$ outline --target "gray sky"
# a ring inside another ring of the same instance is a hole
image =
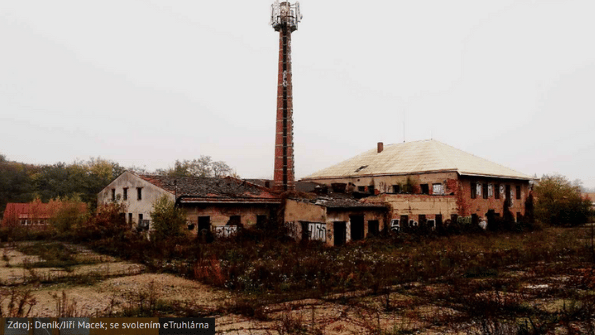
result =
[[[377,141],[392,143],[432,138],[532,176],[560,172],[572,180],[580,178],[586,187],[595,187],[595,137],[592,132],[595,125],[595,1],[552,0],[548,1],[356,1],[302,0],[303,20],[293,37],[294,110],[296,175],[301,177],[375,147]],[[278,35],[268,24],[272,0],[239,1],[153,0],[104,0],[100,1],[62,0],[0,0],[0,151],[11,160],[42,164],[101,156],[127,166],[166,168],[177,159],[193,159],[205,154],[228,163],[243,177],[272,177],[273,163]]]

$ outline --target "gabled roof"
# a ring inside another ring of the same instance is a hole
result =
[[[376,148],[335,165],[319,171],[302,179],[303,180],[313,180],[327,178],[334,178],[368,176],[389,175],[403,175],[420,173],[453,171],[461,175],[482,176],[527,180],[533,179],[532,177],[503,166],[465,152],[435,140],[426,140],[384,145],[383,151],[378,153]]]
[[[231,177],[219,178],[195,177],[175,177],[155,175],[139,175],[140,178],[170,193],[175,194],[182,203],[199,202],[230,202],[234,203],[245,202],[255,202],[280,203],[280,199],[265,188],[254,184]]]

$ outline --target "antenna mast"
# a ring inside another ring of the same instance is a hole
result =
[[[279,32],[279,64],[277,98],[277,103],[275,145],[274,182],[273,188],[278,191],[287,191],[295,189],[294,157],[293,146],[293,104],[292,87],[291,54],[291,33],[297,29],[302,17],[300,10],[299,2],[296,2],[292,5],[289,1],[280,2],[277,0],[271,5],[271,19],[270,23],[274,30]]]

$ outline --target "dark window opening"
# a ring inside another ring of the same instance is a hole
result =
[[[366,193],[365,192],[365,186],[358,186],[358,192]]]
[[[506,205],[509,206],[511,205],[511,189],[510,185],[506,185],[505,188],[505,197]]]
[[[488,199],[488,184],[486,183],[485,182],[482,186],[482,191],[483,199]]]
[[[230,218],[227,224],[228,225],[237,225],[237,226],[241,225],[241,216],[239,215],[232,215],[234,216],[230,216]]]
[[[123,200],[127,200],[128,198],[127,192],[128,194],[128,188],[123,188]]]
[[[301,236],[302,241],[306,241],[310,239],[309,226],[309,222],[303,221],[300,222],[302,231],[302,238]]]
[[[443,221],[442,216],[441,214],[437,214],[435,217],[435,220],[437,228],[441,228],[443,225]]]
[[[368,221],[368,235],[372,236],[376,236],[379,235],[379,221],[377,220],[372,220]]]
[[[521,186],[517,185],[516,188],[516,199],[521,199]]]
[[[470,189],[471,193],[470,195],[471,199],[475,199],[476,198],[476,194],[477,188],[476,183],[471,183],[470,185],[471,191]]]
[[[265,215],[257,215],[256,227],[257,226],[259,228],[264,228],[266,226],[267,220],[267,216]]]
[[[427,184],[421,184],[420,187],[421,189],[421,193],[424,194],[429,194],[429,185]]]
[[[472,214],[472,225],[478,225],[479,223],[479,216],[476,214]]]
[[[393,189],[393,193],[400,193],[401,189],[400,191],[400,185],[392,185]]]
[[[458,215],[456,214],[451,214],[451,223],[454,224],[458,222]]]
[[[129,225],[132,225],[133,221],[133,215],[132,213],[128,213],[128,221]]]
[[[138,224],[142,224],[143,222],[143,214],[138,214]]]
[[[210,232],[211,231],[210,216],[199,216],[198,219],[198,232],[201,233],[204,231],[206,232]]]
[[[409,219],[407,215],[401,215],[400,218],[400,223],[401,229],[408,226]]]
[[[494,195],[495,199],[500,199],[500,184],[495,184],[494,187]]]
[[[137,189],[137,200],[142,200],[142,189],[143,188],[139,187]]]
[[[420,227],[424,227],[428,224],[427,223],[426,215],[420,214],[418,217],[418,223]]]
[[[362,215],[350,215],[351,237],[352,241],[362,240],[364,237],[364,216]]]
[[[333,223],[334,235],[334,245],[336,246],[340,246],[345,244],[346,240],[346,222],[335,222]]]
[[[522,216],[521,212],[516,212],[516,222],[521,222],[522,220]]]
[[[375,194],[375,192],[374,185],[370,185],[369,187],[368,185],[368,192],[373,195]]]
[[[113,189],[111,190],[112,200],[113,201],[117,200],[116,199],[116,191],[117,190]]]

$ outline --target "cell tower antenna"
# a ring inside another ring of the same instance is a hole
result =
[[[274,182],[273,189],[280,192],[294,190],[295,186],[294,157],[293,138],[293,107],[292,84],[291,39],[291,32],[298,30],[298,24],[302,19],[299,2],[292,4],[288,1],[280,2],[276,0],[271,6],[271,16],[270,23],[274,30],[279,32],[279,66],[277,92],[277,101],[275,147],[274,178]]]

